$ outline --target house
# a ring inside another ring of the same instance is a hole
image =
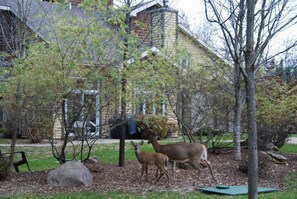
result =
[[[132,10],[131,15],[133,23],[133,29],[140,41],[152,48],[156,48],[163,52],[163,56],[172,56],[175,52],[176,48],[182,49],[185,52],[180,64],[188,66],[190,64],[197,66],[209,68],[219,65],[227,65],[225,61],[214,51],[209,48],[206,44],[195,37],[194,34],[179,21],[178,11],[170,8],[165,4],[164,6],[164,1],[156,0],[152,0],[138,5]],[[178,108],[180,113],[179,117],[183,119],[183,123],[189,127],[192,128],[193,112],[195,106],[191,100],[193,96],[186,95],[181,95],[180,102]],[[173,123],[175,119],[173,115]],[[167,113],[171,110],[166,110]],[[173,114],[168,114],[168,116]]]
[[[147,56],[147,49],[161,54],[166,57],[172,55],[176,46],[186,49],[188,55],[185,60],[181,60],[187,64],[192,63],[205,66],[216,65],[221,59],[217,54],[212,51],[204,44],[192,35],[189,30],[179,23],[178,11],[170,8],[162,1],[156,0],[152,0],[136,5],[132,10],[130,14],[132,21],[132,31],[136,34],[143,46],[148,47],[143,50],[142,57]],[[58,4],[45,1],[30,0],[24,1],[12,1],[0,0],[0,18],[2,26],[0,34],[0,51],[8,54],[1,60],[0,64],[5,65],[11,65],[14,57],[14,52],[19,46],[16,45],[15,48],[8,48],[21,40],[34,41],[42,40],[50,44],[51,40],[47,27],[54,23],[49,19],[54,18],[58,19],[57,15],[64,13],[56,11]],[[93,88],[84,91],[78,90],[73,90],[71,99],[69,98],[66,104],[65,113],[70,115],[70,106],[74,105],[85,104],[86,100],[90,98],[90,120],[91,128],[95,128],[94,132],[100,132],[100,134],[107,129],[102,129],[102,124],[115,114],[119,112],[118,108],[113,108],[112,111],[99,110],[95,108],[100,104],[99,89],[95,85]],[[191,101],[191,97],[183,95],[181,106],[181,118],[190,126],[192,118],[191,114],[192,110]],[[148,106],[147,102],[143,102],[140,108],[131,108],[129,111],[133,114],[146,114],[148,113],[157,114],[155,106]],[[78,6],[83,0],[69,0],[69,8],[66,12],[81,17],[85,17]],[[54,127],[55,136],[59,138],[62,134],[61,119],[57,118]],[[164,114],[170,111],[166,104],[165,99],[160,106],[159,113]],[[2,120],[5,121],[12,117],[10,112],[2,111]],[[114,53],[112,44],[105,47],[110,49],[110,56]],[[76,127],[85,126],[80,123],[76,123]],[[112,0],[107,4],[110,6],[114,4]],[[85,82],[80,77],[77,82]],[[170,122],[175,122],[174,116]],[[11,30],[16,34],[9,34]],[[20,50],[25,50],[25,48],[20,48]],[[21,37],[25,35],[26,39]],[[103,20],[101,24],[105,24]],[[26,34],[20,34],[25,32]]]
[[[45,41],[49,45],[55,38],[52,37],[53,33],[57,27],[55,24],[58,20],[76,17],[80,19],[80,22],[86,21],[86,17],[82,10],[75,6],[75,1],[71,2],[72,4],[68,8],[60,9],[59,4],[45,1],[30,0],[26,1],[12,1],[0,0],[0,18],[1,22],[0,41],[0,51],[5,54],[1,58],[1,64],[3,67],[13,65],[13,59],[20,55],[22,53],[26,53],[26,46],[23,44],[33,43],[41,41]],[[93,84],[89,89],[82,92],[79,90],[73,90],[73,91],[65,106],[66,118],[70,120],[71,118],[71,112],[75,112],[77,108],[73,108],[72,106],[79,105],[88,101],[90,107],[86,107],[86,109],[91,109],[90,113],[91,117],[89,124],[94,131],[98,132],[101,121],[100,120],[100,113],[95,110],[99,103],[98,86]],[[2,112],[2,128],[9,129],[13,129],[15,125],[14,112],[7,108],[3,107]],[[111,38],[107,41],[104,47],[105,51],[109,52],[105,58],[107,60],[113,60],[119,57],[123,55],[116,55],[115,52],[116,45],[109,45],[112,44],[117,43],[116,38]],[[63,133],[61,123],[62,119],[58,116],[54,116],[56,120],[54,127],[55,136],[60,138]],[[84,82],[84,77],[72,77],[73,79],[77,79],[78,86]],[[98,22],[104,27],[108,25],[102,20]],[[31,133],[37,131],[36,128],[29,130]],[[5,81],[5,77],[3,76],[1,81]],[[72,21],[68,20],[70,26]],[[68,38],[71,39],[65,42],[68,42],[73,38]]]

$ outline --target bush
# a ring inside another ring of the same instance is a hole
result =
[[[1,128],[0,131],[0,135],[1,133],[3,138],[11,139],[12,137],[12,131],[7,129]]]
[[[206,128],[202,128],[200,129],[199,130],[199,131],[195,133],[197,136],[201,136],[199,135],[212,137],[214,136],[223,135],[224,133],[224,131],[218,129]]]
[[[0,154],[0,181],[2,181],[6,179],[7,179],[7,178],[9,174],[9,158],[6,156]]]
[[[268,143],[272,143],[279,148],[283,146],[286,140],[291,133],[296,132],[296,112],[297,108],[296,104],[297,96],[297,82],[291,85],[285,84],[283,82],[275,80],[271,80],[260,82],[257,86],[257,118],[258,138]]]
[[[137,128],[140,133],[142,139],[148,139],[153,136],[158,136],[163,138],[167,136],[168,132],[168,128],[167,119],[165,116],[157,115],[138,115],[140,116],[136,116],[137,126]]]

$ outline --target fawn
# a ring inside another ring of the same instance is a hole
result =
[[[135,143],[132,141],[131,140],[131,145],[133,145],[135,152],[136,156],[138,160],[142,165],[141,180],[145,169],[146,175],[146,182],[147,180],[147,173],[148,165],[154,165],[157,167],[156,176],[157,180],[153,183],[156,184],[164,174],[166,175],[168,183],[169,183],[169,177],[167,169],[167,166],[169,159],[166,155],[159,153],[153,152],[144,152],[140,150],[140,146],[143,145],[144,141],[142,141],[139,143]],[[160,170],[161,171],[159,177],[158,176],[158,170]]]

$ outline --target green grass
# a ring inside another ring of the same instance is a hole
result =
[[[286,153],[297,153],[297,145],[295,144],[285,144],[284,146],[280,148],[280,151]]]
[[[16,147],[16,151],[25,151],[30,168],[33,171],[39,171],[51,169],[58,167],[59,165],[58,161],[53,157],[51,147]],[[93,156],[97,157],[103,163],[117,163],[119,159],[119,144],[95,144],[92,149],[91,157]],[[127,139],[125,146],[125,160],[127,161],[132,160],[136,160],[135,152],[132,146]],[[142,150],[150,152],[154,151],[152,146],[146,143],[142,146]],[[20,171],[28,171],[26,165],[20,165]],[[3,153],[9,151],[9,147],[7,146],[1,148]],[[15,157],[16,160],[21,157]],[[75,149],[79,151],[79,148]],[[70,149],[68,147],[68,152]]]
[[[92,199],[127,199],[141,199],[145,198],[152,199],[166,198],[171,199],[247,199],[248,197],[247,195],[229,196],[224,196],[212,194],[207,194],[203,193],[196,191],[198,192],[189,192],[185,193],[175,192],[153,192],[141,194],[118,192],[109,192],[105,193],[91,192],[78,192],[54,194],[43,196],[45,195],[35,195],[13,196],[0,196],[1,199],[22,199],[22,198],[26,199],[27,197],[31,199],[85,199],[83,198]],[[259,199],[265,199],[269,198],[274,199],[295,199],[297,196],[297,191],[285,191],[283,192],[275,192],[271,193],[259,194]]]
[[[297,176],[297,172],[294,172],[290,174],[291,175],[286,176],[285,181],[285,183],[289,190],[296,190],[297,192],[297,181],[296,183]]]
[[[11,139],[1,138],[0,139],[0,144],[11,144]],[[16,142],[18,144],[29,143],[29,140],[25,139],[17,139]]]
[[[117,163],[119,158],[119,144],[102,144],[100,145],[96,145],[92,153],[95,157],[96,155],[102,163]],[[129,161],[130,160],[135,160],[136,158],[134,150],[131,144],[130,145],[130,141],[127,141],[125,145],[125,160]],[[150,152],[153,152],[153,150],[152,146],[148,144],[144,144],[141,148],[142,150]]]

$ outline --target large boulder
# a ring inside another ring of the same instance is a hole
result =
[[[93,177],[89,170],[88,169],[83,163],[76,161],[71,161],[73,162],[68,162],[64,164],[63,164],[58,168],[49,172],[47,178],[47,182],[49,185],[56,186],[63,186],[61,187],[68,186],[88,186],[92,184]]]

